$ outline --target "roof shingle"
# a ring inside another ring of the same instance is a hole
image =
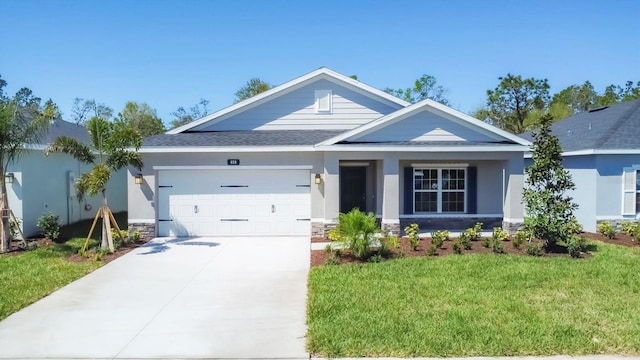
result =
[[[205,132],[190,132],[174,134],[163,134],[149,137],[144,139],[143,143],[143,147],[157,147],[200,146],[282,146],[313,145],[337,135],[344,131],[324,130],[250,130],[248,131],[227,131]]]

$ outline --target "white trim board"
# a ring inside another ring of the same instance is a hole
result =
[[[426,213],[422,214],[401,214],[400,217],[402,220],[403,218],[410,219],[418,219],[423,218],[427,219],[450,218],[501,218],[504,216],[501,214],[473,214],[451,213],[441,213],[437,214],[431,213]]]
[[[271,166],[231,166],[227,165],[225,166],[153,166],[153,170],[310,170],[314,167],[310,165],[290,166],[283,166],[279,165]]]
[[[408,146],[402,145],[397,146],[389,145],[325,145],[316,147],[316,151],[365,152],[444,152],[448,153],[455,152],[473,152],[477,153],[482,152],[523,152],[528,150],[529,146],[515,145],[500,145],[478,146],[430,146],[412,145]]]
[[[128,224],[137,223],[155,224],[156,219],[128,219]]]
[[[205,147],[191,146],[178,146],[156,147],[144,147],[140,148],[139,153],[235,153],[244,153],[249,152],[253,153],[266,152],[309,152],[316,151],[315,147],[311,145],[305,146],[253,146],[231,147],[225,147],[221,146],[215,147],[209,146]]]

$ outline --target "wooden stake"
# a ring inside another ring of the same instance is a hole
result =
[[[111,253],[115,252],[115,250],[113,242],[113,238],[111,232],[111,228],[110,219],[108,215],[108,209],[105,205],[102,209],[104,226],[105,226],[107,239],[108,246]]]
[[[94,230],[98,219],[102,212],[102,208],[99,208],[97,212],[92,225],[90,229],[89,233],[85,242],[82,248],[81,249],[82,254],[84,254],[86,251],[88,244],[89,241]]]

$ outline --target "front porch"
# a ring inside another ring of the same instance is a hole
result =
[[[384,230],[401,235],[405,226],[417,222],[422,232],[444,229],[458,231],[471,227],[477,222],[482,222],[484,230],[501,226],[510,233],[523,225],[523,211],[521,201],[521,192],[523,185],[523,161],[517,152],[489,153],[471,153],[409,153],[399,154],[325,153],[324,173],[320,187],[324,203],[324,219],[312,220],[312,236],[324,236],[328,230],[336,226],[339,213],[347,212],[354,208],[376,214]]]

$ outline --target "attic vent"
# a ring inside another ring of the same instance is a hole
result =
[[[315,90],[315,113],[332,113],[332,90]]]
[[[610,106],[603,106],[602,107],[594,108],[587,111],[590,113],[600,111],[608,108]]]

